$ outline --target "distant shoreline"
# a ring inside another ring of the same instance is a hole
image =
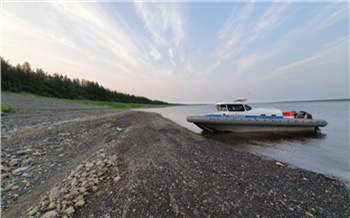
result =
[[[281,101],[276,101],[258,102],[249,102],[248,100],[248,103],[255,104],[265,104],[284,103],[299,103],[318,102],[329,102],[346,101],[350,101],[350,98],[341,98],[339,99],[328,99],[310,100],[299,100]],[[214,103],[177,103],[179,104],[174,103],[174,104],[171,103],[167,106],[204,106],[213,105],[217,102],[212,102]]]
[[[261,103],[300,103],[317,102],[328,102],[345,101],[350,101],[350,99],[348,98],[343,98],[339,99],[327,99],[311,100],[297,100],[285,101],[281,101],[265,102],[258,102]]]

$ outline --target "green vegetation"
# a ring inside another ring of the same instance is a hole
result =
[[[115,124],[117,121],[117,119],[115,118],[111,118],[110,121],[111,123]]]
[[[8,104],[5,104],[1,103],[1,110],[2,114],[4,112],[16,112],[17,110],[12,106]]]
[[[36,95],[66,99],[73,99],[81,103],[98,105],[98,104],[106,106],[119,107],[126,108],[135,107],[136,103],[138,108],[141,104],[154,105],[168,105],[168,103],[156,100],[151,100],[147,98],[118,92],[107,89],[100,85],[96,82],[92,82],[87,80],[71,79],[66,76],[61,75],[57,73],[50,75],[46,73],[41,69],[32,70],[30,65],[27,61],[23,65],[17,64],[15,68],[1,57],[1,91],[20,93],[31,93]],[[92,103],[92,101],[99,101],[99,103],[96,102]],[[112,102],[110,104],[105,102]]]
[[[159,107],[159,105],[153,104],[146,104],[132,103],[114,102],[102,101],[84,100],[75,100],[65,99],[64,101],[81,104],[91,105],[98,106],[102,106],[116,108],[126,108],[124,109],[133,108],[146,108],[155,107]]]

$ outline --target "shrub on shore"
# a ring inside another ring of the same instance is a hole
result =
[[[2,102],[1,107],[1,113],[12,112],[16,112],[17,111],[13,106],[8,104],[3,104]]]

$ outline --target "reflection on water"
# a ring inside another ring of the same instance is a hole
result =
[[[186,121],[186,117],[190,115],[201,115],[215,111],[214,105],[186,106],[182,106],[152,109],[145,109],[144,111],[156,112],[184,127],[207,138],[220,141],[231,145],[238,149],[243,150],[279,161],[308,170],[323,174],[331,177],[334,176],[347,182],[350,188],[350,158],[349,131],[350,125],[349,121],[350,101],[340,101],[336,102],[311,102],[289,103],[279,103],[264,105],[260,105],[266,107],[272,107],[287,111],[298,111],[303,110],[312,113],[314,118],[324,119],[329,123],[326,127],[321,129],[321,133],[317,134],[313,133],[256,133],[252,134],[242,133],[216,133],[204,132],[193,124]],[[252,104],[252,106],[260,106]]]

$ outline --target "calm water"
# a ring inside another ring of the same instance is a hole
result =
[[[199,115],[216,111],[214,105],[188,106],[180,106],[152,109],[141,109],[144,111],[150,111],[159,113],[163,116],[196,133],[201,134],[205,137],[221,141],[230,144],[238,149],[245,150],[255,154],[261,155],[305,169],[323,174],[330,177],[336,177],[345,181],[350,188],[350,146],[349,141],[350,127],[349,123],[350,101],[336,101],[334,102],[319,102],[285,103],[249,104],[254,107],[276,108],[288,111],[296,111],[303,110],[312,114],[315,119],[319,118],[327,121],[328,125],[321,129],[321,134],[315,134],[249,134],[217,133],[206,133],[193,124],[186,121],[187,115]]]

